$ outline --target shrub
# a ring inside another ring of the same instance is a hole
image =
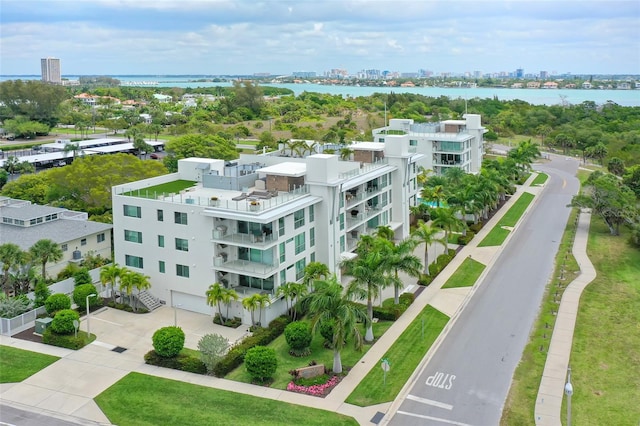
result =
[[[38,279],[35,286],[34,293],[35,294],[34,307],[37,308],[41,306],[44,306],[46,301],[51,294],[48,285],[44,279]]]
[[[25,295],[21,295],[13,297],[7,298],[2,292],[2,297],[0,297],[0,317],[5,318],[12,318],[30,310],[31,308],[31,302]]]
[[[287,315],[283,315],[276,318],[270,322],[268,327],[273,333],[277,333],[274,339],[283,333],[288,324],[292,321],[290,319]]]
[[[298,322],[293,322],[286,326],[284,333],[286,341],[290,348],[290,354],[297,356],[307,356],[310,352],[309,347],[312,340],[312,334],[308,323],[297,321]]]
[[[324,321],[320,323],[319,327],[319,331],[321,335],[325,340],[324,345],[327,347],[332,347],[333,341],[334,329],[334,325],[333,321],[329,320],[328,321]]]
[[[422,274],[421,274],[417,282],[420,285],[427,286],[432,282],[434,278],[432,275]]]
[[[71,309],[64,309],[57,312],[50,326],[52,331],[57,334],[64,335],[73,334],[75,331],[75,327],[73,323],[74,320],[79,321],[79,314],[75,311]]]
[[[83,284],[74,288],[73,295],[73,300],[79,309],[86,310],[87,308],[86,303],[88,295],[94,294],[98,294],[96,287],[92,284]],[[99,296],[89,297],[89,306],[95,306],[99,304]]]
[[[182,354],[169,358],[161,356],[155,351],[151,349],[144,357],[146,364],[188,372],[199,374],[205,374],[207,370],[203,362],[199,359],[193,356]]]
[[[81,268],[73,274],[74,284],[76,287],[87,284],[92,284],[92,279],[87,268],[83,267],[84,268]]]
[[[472,224],[469,226],[469,230],[477,234],[483,227],[484,226],[483,222],[478,222],[474,224]]]
[[[74,334],[66,335],[56,334],[50,326],[44,332],[42,336],[42,342],[46,344],[76,350],[85,346],[91,342],[93,339],[84,332],[78,332],[77,338]]]
[[[274,349],[261,346],[257,346],[250,349],[246,353],[244,361],[247,372],[251,375],[254,380],[262,383],[272,378],[277,368],[277,357]]]
[[[198,348],[200,352],[200,359],[206,367],[208,373],[213,373],[215,366],[222,358],[227,350],[229,343],[227,339],[220,335],[216,334],[207,334],[201,338],[198,344]]]
[[[399,300],[400,304],[406,306],[405,310],[414,302],[415,298],[415,294],[413,293],[403,293],[399,296]]]
[[[475,235],[475,233],[471,231],[467,231],[467,233],[468,234],[459,236],[458,240],[458,244],[461,245],[466,245],[472,240]]]
[[[49,296],[45,301],[45,308],[47,313],[51,315],[58,311],[65,309],[71,309],[71,299],[65,294],[61,293],[57,293]]]
[[[177,356],[184,347],[185,335],[180,327],[169,326],[158,329],[153,335],[152,339],[155,352],[160,356],[168,358]]]

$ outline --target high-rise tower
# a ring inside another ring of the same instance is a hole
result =
[[[62,82],[61,77],[60,59],[50,57],[41,59],[41,69],[42,81],[46,82],[59,84]]]

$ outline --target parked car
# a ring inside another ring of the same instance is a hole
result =
[[[150,153],[150,158],[153,159],[160,159],[160,156],[158,154],[154,153],[152,153],[151,155]]]

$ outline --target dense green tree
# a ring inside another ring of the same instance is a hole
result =
[[[234,143],[219,136],[213,135],[189,134],[167,142],[166,147],[167,154],[165,165],[171,171],[177,171],[177,159],[193,157],[211,158],[227,160],[237,159],[238,153]],[[176,168],[173,170],[173,162],[175,162]]]
[[[0,117],[2,119],[13,118],[17,116],[24,116],[31,120],[40,122],[52,127],[57,123],[58,119],[57,115],[60,104],[69,97],[67,90],[62,86],[48,84],[37,80],[10,80],[0,83],[0,103],[7,109],[8,114]]]
[[[11,290],[9,278],[10,276],[9,272],[23,261],[25,254],[16,243],[6,243],[1,245],[0,246],[0,264],[2,264],[2,287],[8,297]]]
[[[625,166],[623,160],[617,157],[613,157],[608,161],[607,166],[607,170],[611,173],[617,176],[621,176],[624,174],[625,170]]]
[[[624,174],[623,179],[624,184],[628,187],[635,193],[638,198],[640,198],[640,165],[637,165],[627,168]]]

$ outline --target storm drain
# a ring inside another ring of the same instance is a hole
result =
[[[128,349],[123,347],[117,346],[111,350],[118,353],[122,353]]]
[[[373,417],[371,420],[371,423],[378,424],[379,424],[382,419],[383,419],[385,414],[381,412],[377,412]]]

